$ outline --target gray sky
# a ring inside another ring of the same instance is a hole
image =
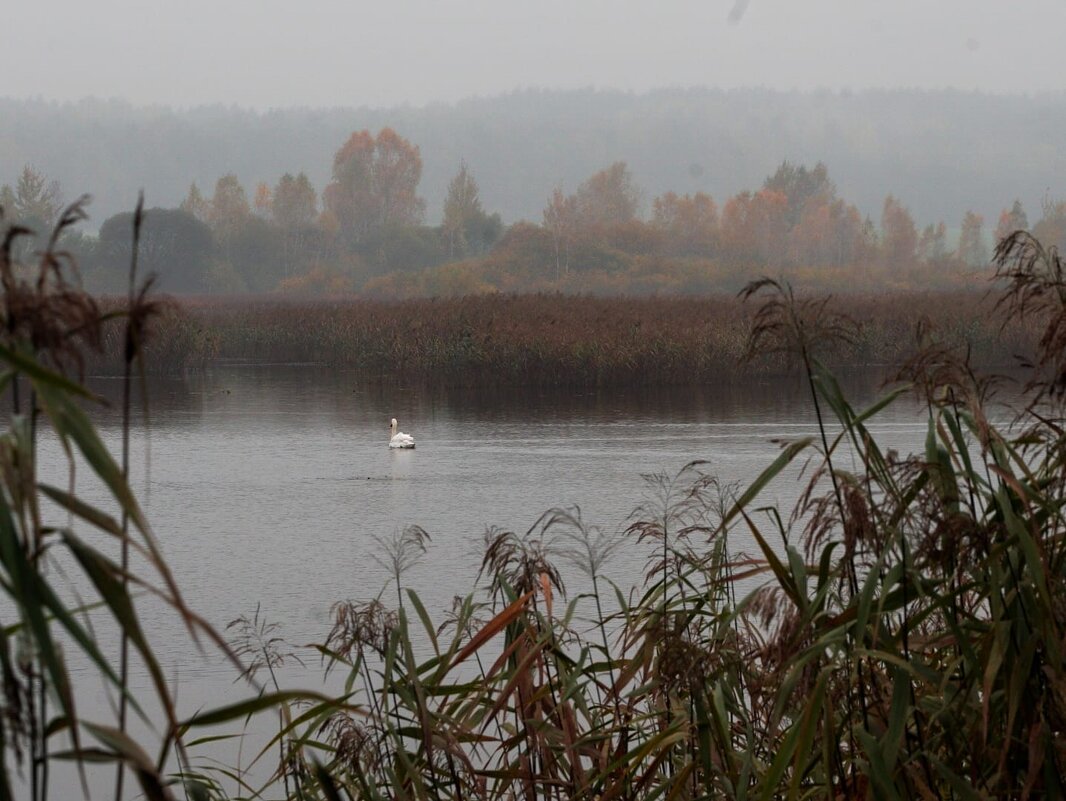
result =
[[[68,100],[88,96],[180,105],[222,102],[258,107],[421,103],[500,93],[524,87],[567,88],[594,86],[639,91],[662,86],[764,86],[782,89],[900,87],[981,89],[998,93],[1066,90],[1066,0],[664,0],[641,2],[622,0],[347,0],[7,0],[0,32],[0,95]]]

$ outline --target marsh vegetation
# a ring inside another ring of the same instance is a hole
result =
[[[967,349],[923,326],[883,397],[863,409],[852,406],[822,358],[862,342],[861,309],[833,306],[776,281],[758,281],[746,290],[750,317],[736,349],[798,368],[811,398],[817,434],[783,441],[778,455],[754,481],[739,485],[696,461],[675,472],[649,475],[627,530],[616,538],[572,509],[549,510],[528,529],[486,531],[480,586],[441,617],[404,578],[433,545],[421,528],[410,528],[378,544],[390,577],[387,593],[338,603],[316,667],[343,681],[340,696],[285,690],[270,678],[290,653],[269,622],[256,615],[237,620],[228,643],[179,591],[131,487],[126,444],[117,458],[107,451],[84,409],[98,400],[77,381],[85,359],[111,337],[121,339],[123,386],[133,384],[165,317],[130,264],[126,301],[105,312],[70,279],[63,253],[49,247],[32,267],[12,263],[12,228],[0,252],[4,297],[3,382],[12,411],[0,446],[0,583],[7,600],[0,650],[2,701],[0,792],[9,797],[22,775],[34,800],[55,796],[50,770],[62,759],[86,771],[116,764],[116,797],[133,781],[146,797],[343,799],[908,797],[1061,796],[1066,722],[1064,662],[1066,445],[1060,420],[1066,385],[1066,281],[1060,256],[1022,231],[1005,238],[996,252],[999,319],[1033,327],[1033,347],[1024,394],[1007,426],[989,413],[996,384],[975,369]],[[145,593],[176,609],[191,639],[226,656],[252,686],[246,699],[182,717],[136,609]],[[91,504],[78,493],[82,475],[63,488],[39,481],[36,441],[45,428],[106,487],[108,505]],[[252,715],[267,716],[274,734],[256,756],[270,767],[263,786],[213,759],[222,732],[237,734]],[[909,456],[881,446],[870,428],[879,415],[912,392],[922,400],[927,427],[925,449]],[[627,540],[654,544],[644,581],[632,594],[610,585],[603,568]],[[115,698],[114,719],[88,720],[78,713],[85,677],[69,673],[76,653]],[[806,461],[805,484],[794,509],[766,507],[760,494],[788,465]],[[152,681],[146,698],[133,693],[128,677],[129,653],[137,653]],[[121,646],[105,653],[90,620],[118,625]],[[74,565],[90,592],[69,602],[62,565]],[[558,565],[565,560],[581,567],[583,589],[568,592]],[[128,719],[143,713],[154,735],[135,738]],[[128,390],[123,392],[123,432],[134,425]],[[60,218],[67,227],[81,214],[77,203]],[[141,212],[131,219],[135,254]]]
[[[680,386],[788,372],[789,360],[776,356],[755,362],[743,359],[752,324],[751,309],[735,296],[719,294],[706,297],[608,298],[556,294],[492,295],[400,301],[349,300],[319,301],[184,299],[167,305],[155,323],[158,336],[145,343],[147,371],[177,374],[187,369],[231,363],[314,364],[348,369],[376,381],[476,386]],[[996,298],[984,292],[913,292],[836,296],[830,306],[864,321],[852,343],[828,343],[821,358],[834,369],[861,367],[888,368],[906,358],[914,348],[916,328],[934,319],[938,325],[927,334],[941,346],[967,346],[976,365],[1003,370],[1032,355],[1039,332],[1031,317],[1003,322],[993,314]],[[102,353],[88,355],[94,371],[121,374],[121,337],[113,331],[105,335]]]

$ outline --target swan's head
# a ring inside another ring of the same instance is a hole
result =
[[[396,418],[392,418],[390,425],[390,432],[395,435],[398,425]]]

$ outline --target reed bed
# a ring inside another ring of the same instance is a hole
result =
[[[377,301],[356,299],[315,302],[188,300],[172,305],[156,324],[156,335],[146,346],[145,362],[149,371],[172,372],[231,361],[254,363],[317,363],[354,369],[370,379],[474,385],[639,385],[704,383],[754,371],[769,372],[786,367],[781,358],[746,364],[742,359],[751,327],[750,310],[735,296],[648,298],[608,298],[538,294],[534,295],[487,295],[433,300]],[[1018,354],[1031,354],[1036,335],[1027,320],[1009,321],[1005,327],[991,312],[995,300],[979,292],[846,295],[833,304],[863,322],[855,341],[845,348],[833,346],[822,356],[829,367],[897,364],[912,347],[918,324],[933,322],[943,343],[968,344],[978,365],[999,367],[1012,364]],[[115,372],[120,368],[120,343],[116,336],[92,369]]]

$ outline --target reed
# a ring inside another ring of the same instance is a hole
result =
[[[53,765],[74,762],[86,797],[91,766],[114,765],[114,797],[121,798],[127,771],[136,781],[138,794],[153,801],[169,801],[183,782],[187,793],[200,798],[210,791],[195,775],[183,776],[189,762],[187,734],[197,726],[243,719],[252,710],[314,696],[275,692],[180,720],[171,688],[137,612],[137,596],[148,595],[173,609],[184,623],[193,646],[219,650],[240,671],[241,662],[222,636],[193,611],[177,586],[129,482],[130,385],[158,306],[149,296],[150,281],[136,287],[136,256],[129,272],[129,296],[121,306],[107,311],[79,287],[73,258],[58,246],[65,231],[84,218],[85,196],[65,209],[34,264],[16,263],[17,242],[31,232],[16,225],[6,225],[0,208],[0,390],[10,401],[10,413],[0,434],[0,589],[4,617],[0,632],[0,799],[70,797],[73,788],[55,789],[51,780]],[[103,402],[78,381],[107,336],[122,339],[122,370],[124,374],[122,455],[116,460],[96,433],[85,408]],[[46,428],[61,446],[71,478],[63,488],[39,480],[37,442]],[[105,506],[90,504],[77,494],[75,466],[81,464],[107,492]],[[87,688],[97,693],[101,685],[108,694],[113,717],[87,720],[79,710]],[[138,695],[130,688],[129,669],[134,657],[148,679],[150,690]],[[131,714],[156,732],[149,741],[134,741],[125,727]],[[117,655],[98,635],[101,623],[118,633]],[[136,245],[140,209],[131,234]],[[72,665],[83,668],[75,681]],[[338,709],[331,699],[317,700]],[[178,779],[169,774],[177,763]],[[131,557],[142,567],[134,572]]]
[[[677,385],[716,381],[726,377],[784,370],[788,360],[780,355],[754,363],[742,360],[753,323],[749,310],[734,296],[651,298],[601,298],[555,295],[493,295],[391,302],[360,299],[315,302],[190,300],[170,306],[157,322],[158,337],[146,344],[145,363],[151,371],[181,371],[231,360],[254,363],[319,363],[352,369],[366,379],[478,386],[503,385]],[[993,314],[996,299],[974,292],[850,296],[834,299],[829,306],[863,322],[848,348],[833,344],[821,356],[834,369],[858,365],[896,365],[907,356],[914,329],[921,320],[935,321],[940,343],[969,345],[975,361],[987,367],[1014,364],[1016,354],[1031,354],[1038,336],[1029,318],[1017,318],[1003,328]],[[121,341],[116,337],[105,342],[105,355],[91,364],[93,370],[121,374]]]

